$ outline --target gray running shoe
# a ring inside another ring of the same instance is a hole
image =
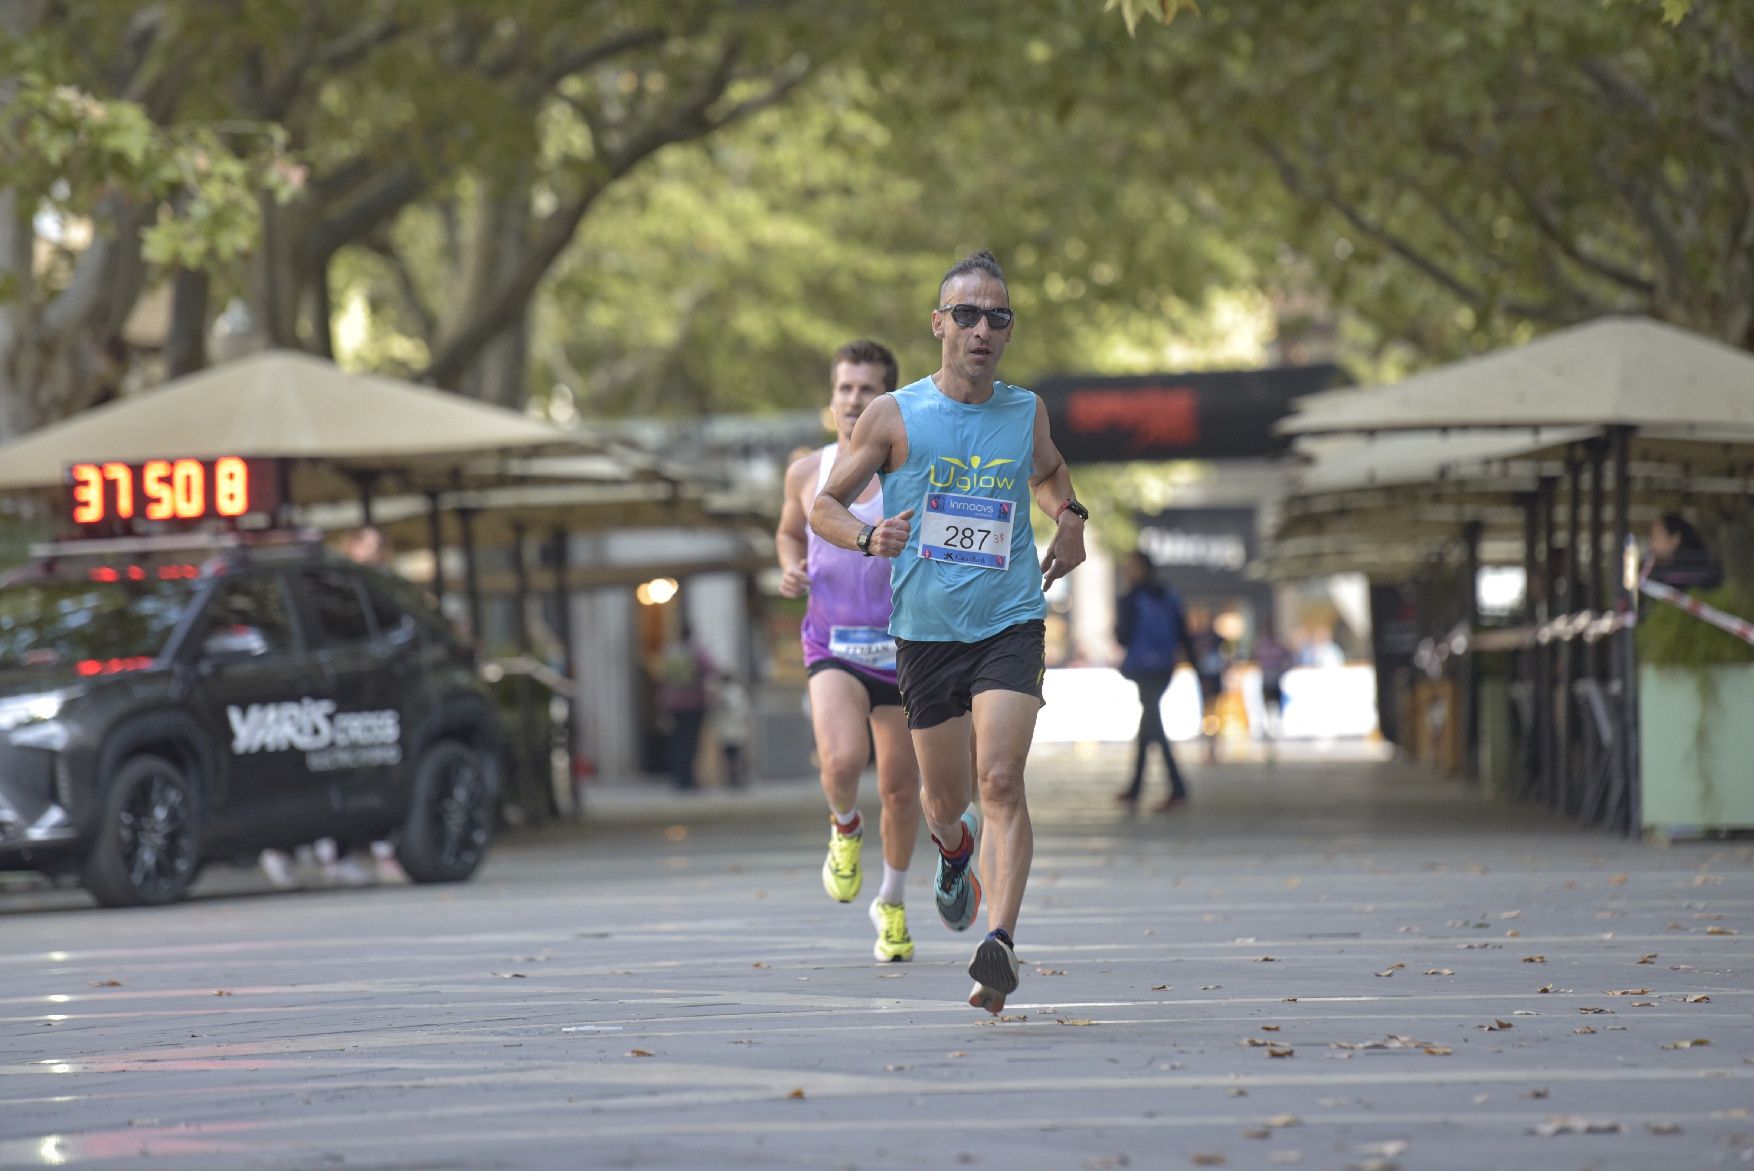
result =
[[[971,806],[959,819],[967,827],[971,846],[967,861],[962,866],[953,866],[939,853],[934,891],[937,909],[944,924],[954,932],[966,931],[978,914],[982,895],[976,868],[976,857],[979,847],[980,818],[976,810]]]

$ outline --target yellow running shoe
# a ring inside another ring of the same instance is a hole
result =
[[[885,903],[875,898],[869,906],[869,917],[878,934],[873,950],[875,958],[880,962],[910,962],[914,956],[914,944],[908,931],[904,905]]]
[[[822,871],[824,887],[831,898],[843,903],[850,902],[859,895],[862,884],[862,872],[860,862],[862,846],[862,831],[847,834],[831,828],[831,838]]]

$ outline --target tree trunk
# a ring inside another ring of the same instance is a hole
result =
[[[178,270],[173,282],[171,318],[165,345],[166,377],[173,379],[204,369],[208,362],[206,345],[211,281],[207,271]]]

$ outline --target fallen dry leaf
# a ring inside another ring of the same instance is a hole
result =
[[[801,1100],[807,1097],[803,1088],[795,1088],[787,1094],[788,1100]]]
[[[1332,1042],[1331,1047],[1348,1050],[1405,1049],[1423,1048],[1431,1043],[1406,1035],[1389,1035],[1384,1039],[1365,1042]]]
[[[1577,1115],[1558,1115],[1550,1117],[1543,1123],[1531,1128],[1529,1132],[1546,1138],[1564,1134],[1589,1134],[1620,1133],[1622,1129],[1619,1122],[1611,1120],[1591,1119]]]
[[[1631,1001],[1631,1007],[1656,1007],[1656,1002],[1652,1001]]]
[[[1696,1003],[1706,1003],[1710,1002],[1710,996],[1705,994],[1693,994],[1685,997],[1685,1003],[1693,1004]]]
[[[1276,1046],[1268,1048],[1268,1054],[1269,1058],[1289,1058],[1294,1056],[1295,1051],[1292,1047]]]
[[[496,977],[504,979],[523,979],[527,978],[526,974],[519,972],[491,972],[490,974]]]
[[[92,982],[90,986],[95,988],[108,987],[118,987],[122,986],[122,982],[115,979],[104,980]]]
[[[1678,1135],[1682,1133],[1682,1128],[1678,1123],[1670,1122],[1645,1122],[1645,1128],[1650,1134],[1664,1136]]]
[[[1707,927],[1705,934],[1719,936],[1732,936],[1736,935],[1735,929],[1719,926]]]
[[[1658,953],[1644,953],[1636,962],[1641,965],[1654,964],[1658,957]]]
[[[1594,1027],[1588,1026],[1581,1026],[1573,1029],[1574,1034],[1581,1035],[1593,1035],[1598,1032]]]
[[[1300,1163],[1303,1157],[1301,1152],[1296,1150],[1280,1150],[1269,1153],[1268,1162],[1275,1165],[1294,1165]]]
[[[949,1058],[962,1058],[967,1056],[967,1052],[962,1050],[949,1051],[946,1056]]]
[[[1261,1031],[1268,1032],[1276,1032],[1281,1031],[1281,1026],[1275,1024],[1273,1025],[1261,1025],[1260,1027]]]
[[[884,1068],[886,1072],[900,1072],[909,1070],[913,1067],[903,1064],[886,1064]]]
[[[1505,936],[1508,938],[1515,938],[1520,937],[1520,931],[1516,929],[1510,929],[1505,932]]]
[[[1484,1031],[1504,1031],[1512,1029],[1514,1026],[1512,1022],[1500,1019],[1496,1019],[1488,1024],[1477,1026]]]
[[[639,1057],[641,1058],[654,1056],[653,1052],[640,1048],[636,1048],[628,1050],[625,1056],[634,1057]]]
[[[1550,1095],[1550,1089],[1546,1088],[1536,1088],[1523,1093],[1522,1098],[1530,1100],[1539,1100],[1548,1098]]]
[[[1612,1010],[1597,1006],[1585,1006],[1578,1009],[1579,1013],[1587,1015],[1597,1015],[1612,1014]]]
[[[233,995],[232,991],[224,989],[217,989],[213,991],[213,995],[219,997],[228,997]]]
[[[1452,1055],[1453,1050],[1450,1046],[1436,1045],[1431,1045],[1423,1048],[1423,1052],[1428,1055],[1437,1056],[1447,1056]]]
[[[1299,1117],[1293,1114],[1279,1114],[1266,1119],[1265,1125],[1271,1128],[1278,1129],[1300,1125],[1301,1121]]]
[[[1214,1153],[1197,1153],[1190,1154],[1190,1160],[1194,1166],[1223,1166],[1226,1161],[1224,1154]]]
[[[1520,962],[1531,964],[1544,964],[1548,961],[1545,956],[1540,954],[1524,956]]]
[[[1166,991],[1171,990],[1171,986],[1167,984],[1160,985],[1152,986],[1152,991]]]
[[[752,969],[765,969],[769,967],[768,963],[761,961],[756,961],[751,964]]]
[[[1628,875],[1624,873],[1620,873],[1611,876],[1608,880],[1610,885],[1625,885],[1628,880]]]
[[[1247,1096],[1246,1089],[1239,1087],[1233,1087],[1228,1090],[1228,1095],[1234,1097],[1240,1097]]]
[[[1397,971],[1404,969],[1406,965],[1404,963],[1396,962],[1385,969],[1374,973],[1378,977],[1390,977]]]
[[[1652,990],[1648,988],[1638,988],[1636,989],[1628,989],[1610,990],[1605,994],[1609,996],[1643,996],[1652,994]]]
[[[1202,990],[1208,991],[1213,990],[1218,990],[1222,988],[1222,985],[1212,984],[1214,985],[1208,985],[1202,986]]]
[[[1263,1038],[1250,1037],[1243,1039],[1246,1046],[1259,1048],[1271,1046],[1274,1042]]]
[[[1268,963],[1279,962],[1277,958],[1269,955],[1265,955],[1253,958],[1252,962],[1261,963]]]
[[[1056,1018],[1058,1023],[1062,1025],[1084,1027],[1094,1026],[1096,1022],[1092,1019],[1086,1018]],[[1026,1017],[1018,1019],[1028,1019]]]
[[[1432,968],[1425,970],[1424,975],[1429,976],[1449,976],[1454,974],[1453,969],[1445,968]]]
[[[1553,993],[1555,989],[1552,983],[1548,983],[1537,989],[1537,992],[1541,994],[1546,994]]]
[[[1066,970],[1041,967],[1036,969],[1037,976],[1062,976],[1066,974]]]
[[[1683,1040],[1665,1044],[1662,1048],[1670,1050],[1686,1049],[1709,1046],[1711,1043],[1709,1039],[1693,1039],[1691,1040]]]
[[[1247,1139],[1260,1140],[1271,1138],[1272,1131],[1265,1128],[1253,1128],[1241,1131],[1240,1136]]]
[[[1359,1148],[1359,1154],[1387,1159],[1396,1158],[1407,1151],[1410,1144],[1405,1140],[1392,1140],[1388,1141],[1362,1144]]]

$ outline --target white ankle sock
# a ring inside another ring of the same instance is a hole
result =
[[[877,896],[878,901],[890,905],[903,905],[906,870],[895,869],[885,862],[882,884]]]
[[[859,809],[856,805],[844,813],[836,812],[831,809],[831,815],[837,824],[843,828],[849,827],[856,823],[860,817]]]

